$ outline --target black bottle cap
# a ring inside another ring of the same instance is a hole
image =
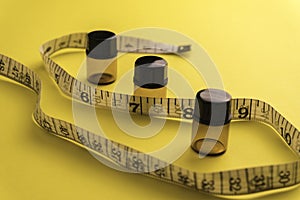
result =
[[[156,56],[144,56],[139,58],[135,61],[134,78],[134,84],[140,87],[147,88],[160,88],[166,85],[168,81],[167,72],[167,63],[163,58]]]
[[[112,58],[117,56],[117,42],[115,33],[109,31],[101,30],[96,30],[98,31],[94,31],[87,34],[87,40],[86,55],[89,57],[97,59],[107,59]]]
[[[231,120],[231,95],[226,92],[222,90],[216,89],[206,89],[199,91],[196,96],[195,106],[194,111],[193,118],[199,122],[203,124],[215,126],[223,125],[229,123]]]

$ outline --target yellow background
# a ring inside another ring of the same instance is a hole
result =
[[[300,83],[298,76],[300,61],[299,55],[300,43],[300,2],[296,0],[253,0],[249,1],[239,0],[218,1],[214,0],[166,1],[66,1],[62,0],[44,1],[11,1],[0,2],[0,52],[17,60],[36,71],[43,78],[43,106],[53,115],[63,114],[67,117],[71,115],[68,100],[60,94],[46,73],[38,51],[39,46],[44,42],[62,35],[75,32],[86,32],[98,29],[107,29],[118,33],[136,28],[149,27],[167,28],[191,37],[205,48],[217,66],[222,77],[225,88],[234,97],[249,97],[264,100],[272,105],[297,127],[300,127],[299,115],[300,111],[298,90]],[[35,93],[1,78],[0,119],[1,130],[0,149],[1,164],[0,169],[0,199],[7,199],[162,199],[215,199],[217,198],[139,175],[121,173],[102,165],[86,151],[70,143],[48,134],[34,123],[31,116],[35,105]],[[290,160],[294,158],[284,145],[262,125],[254,124],[242,125],[232,124],[231,145],[224,157],[205,160],[204,164],[223,163],[218,169],[240,167],[251,163],[251,165],[268,164]],[[257,199],[295,199],[300,197],[300,190],[298,189],[259,198]],[[50,108],[55,107],[54,101],[59,101],[63,110]]]

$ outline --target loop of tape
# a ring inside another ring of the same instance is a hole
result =
[[[299,160],[294,162],[280,164],[205,173],[187,169],[171,164],[127,146],[98,135],[66,121],[54,118],[43,112],[40,106],[41,81],[37,73],[11,58],[0,54],[0,74],[28,87],[37,93],[38,101],[33,115],[36,122],[46,131],[83,147],[129,171],[136,172],[206,193],[224,196],[246,195],[290,187],[299,184],[300,178]],[[127,110],[132,113],[147,115],[149,108],[156,107],[154,115],[180,119],[191,120],[194,106],[194,99],[171,98],[135,97],[125,94],[101,90],[95,87],[83,83],[73,77],[51,59],[52,54],[62,49],[69,48],[77,48],[84,49],[86,45],[86,33],[74,33],[49,41],[41,46],[40,51],[46,67],[50,75],[61,90],[66,94],[85,104],[122,111]],[[286,119],[268,103],[255,99],[237,98],[232,100],[232,120],[238,120],[259,121],[271,125],[280,135],[291,149],[298,155],[300,154],[300,132]],[[190,50],[190,46],[175,46],[127,36],[118,36],[118,51],[127,52],[162,53],[181,53]],[[143,44],[147,44],[148,48],[138,48]],[[146,169],[157,169],[152,171]]]

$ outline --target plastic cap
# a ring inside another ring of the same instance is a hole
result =
[[[134,78],[134,84],[140,87],[147,88],[151,88],[153,89],[162,87],[166,85],[168,81],[167,72],[167,63],[163,58],[156,56],[145,56],[138,58],[135,63]]]
[[[206,89],[199,91],[196,96],[195,106],[193,118],[203,124],[216,126],[221,125],[228,124],[231,120],[231,95],[226,92],[222,90],[216,89]]]
[[[116,37],[115,33],[108,31],[102,30],[99,30],[88,33],[87,38],[87,42],[86,55],[89,57],[97,59],[107,59],[112,58],[117,56],[117,44]]]

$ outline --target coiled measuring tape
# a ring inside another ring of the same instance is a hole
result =
[[[38,74],[22,64],[4,55],[0,55],[0,74],[28,87],[37,93],[38,101],[33,115],[36,122],[48,132],[72,142],[93,152],[130,171],[137,172],[156,178],[206,193],[225,196],[242,195],[257,193],[294,186],[300,183],[300,173],[299,164],[300,160],[282,164],[271,165],[204,173],[187,169],[171,164],[127,146],[98,135],[66,121],[54,118],[43,112],[40,106],[41,81]],[[52,54],[62,49],[69,48],[77,48],[84,49],[86,45],[86,33],[74,33],[52,40],[41,46],[40,51],[47,70],[58,86],[64,93],[75,98],[85,104],[119,110],[128,110],[133,113],[142,114],[148,114],[149,107],[157,107],[162,109],[155,109],[155,114],[171,118],[191,120],[193,111],[194,99],[166,98],[134,97],[130,95],[101,90],[95,87],[83,83],[73,77],[51,59]],[[299,156],[300,150],[300,132],[286,119],[268,103],[254,99],[237,98],[232,100],[232,120],[238,120],[259,121],[271,125],[280,135],[291,149]],[[126,52],[167,53],[178,53],[190,50],[190,46],[174,46],[120,35],[118,39],[118,50]],[[138,47],[143,43],[148,45],[146,49]]]

